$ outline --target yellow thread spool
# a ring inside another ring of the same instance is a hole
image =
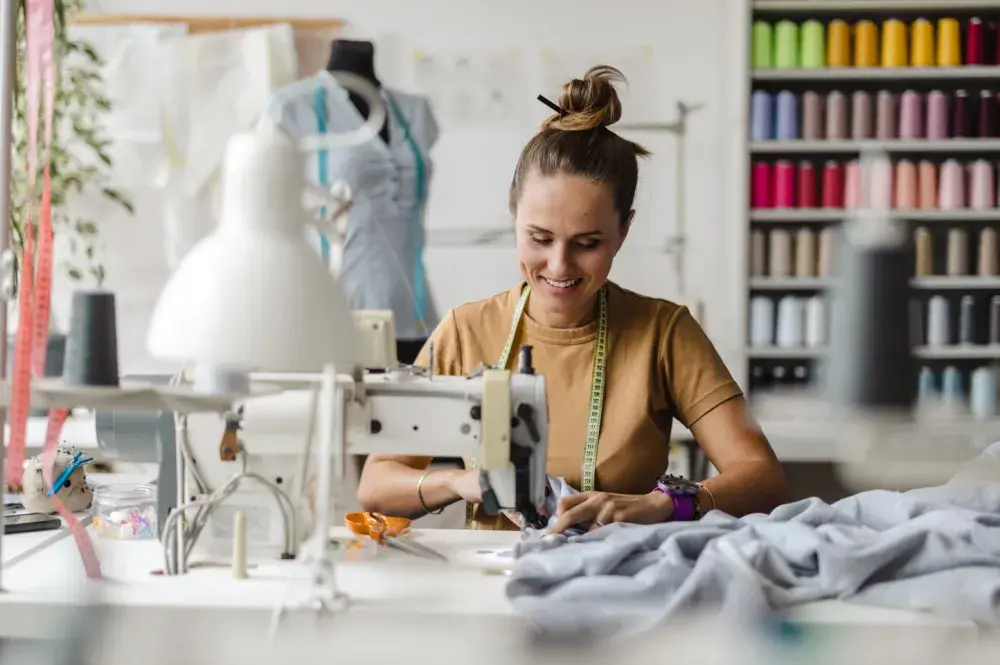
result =
[[[911,25],[911,51],[910,64],[914,67],[931,67],[935,66],[937,59],[934,47],[934,29],[930,21],[923,19],[918,19]]]
[[[847,23],[840,19],[834,19],[827,27],[827,67],[847,67],[851,66],[850,42],[850,29]]]
[[[956,67],[961,65],[961,48],[960,25],[957,19],[951,18],[943,18],[938,21],[937,50],[937,65],[943,67]]]
[[[878,30],[875,24],[869,20],[863,20],[854,25],[854,67],[878,67]]]
[[[890,19],[883,22],[882,33],[882,42],[881,63],[884,68],[906,67],[908,65],[907,36],[906,25],[896,19]]]

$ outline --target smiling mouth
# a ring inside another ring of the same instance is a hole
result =
[[[563,289],[571,288],[582,282],[582,278],[580,278],[569,280],[558,281],[543,277],[542,279],[550,286],[554,288]]]

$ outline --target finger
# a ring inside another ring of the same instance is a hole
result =
[[[598,514],[604,505],[604,501],[596,495],[562,513],[554,525],[549,529],[549,533],[563,533],[568,529],[579,524],[592,521],[594,517]]]
[[[609,501],[600,509],[591,524],[591,530],[603,527],[616,521],[616,513],[618,512],[618,508],[614,501]]]
[[[569,495],[561,498],[557,502],[557,508],[556,515],[561,515],[567,511],[587,501],[593,497],[593,493],[588,492]]]

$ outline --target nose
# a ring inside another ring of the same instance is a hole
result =
[[[572,266],[572,261],[571,252],[567,243],[554,243],[547,261],[550,277],[561,278],[572,276],[569,273]]]

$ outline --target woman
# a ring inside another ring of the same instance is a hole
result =
[[[735,516],[771,510],[786,498],[786,484],[781,466],[750,413],[741,392],[708,338],[684,306],[632,293],[608,281],[608,274],[633,222],[639,159],[648,151],[606,129],[621,117],[621,105],[613,83],[625,80],[615,68],[601,66],[563,86],[558,109],[522,151],[510,189],[510,208],[516,224],[517,254],[524,283],[500,295],[453,309],[433,333],[435,373],[466,376],[480,364],[498,364],[509,336],[514,335],[514,346],[532,344],[535,370],[546,377],[549,415],[548,473],[583,491],[560,500],[553,533],[581,524],[648,523],[695,518],[717,508]],[[364,509],[415,518],[461,500],[473,505],[481,501],[477,472],[468,470],[426,471],[430,457],[372,455],[366,462],[357,496]],[[662,477],[667,467],[671,423],[675,417],[687,426],[720,474],[702,484],[686,486],[683,493]],[[477,506],[471,522],[475,528],[517,528],[510,519],[483,515]],[[603,407],[592,407],[592,393],[603,398]],[[592,384],[592,377],[604,375],[603,387]],[[428,362],[425,348],[417,364]],[[587,441],[588,429],[601,433]]]

